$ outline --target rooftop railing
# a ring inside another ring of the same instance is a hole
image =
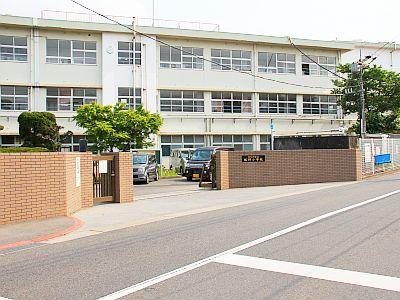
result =
[[[126,25],[131,25],[134,23],[138,26],[163,27],[171,28],[184,29],[198,30],[215,31],[219,31],[220,27],[218,24],[188,21],[184,21],[163,19],[143,18],[137,17],[117,16],[107,15],[107,17],[120,23]],[[52,10],[42,10],[41,13],[41,18],[45,19],[49,19],[70,21],[74,21],[96,23],[101,23],[116,24],[114,22],[96,14],[81,13],[75,12],[71,12]]]

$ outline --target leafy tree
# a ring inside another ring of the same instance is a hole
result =
[[[18,119],[19,125],[19,134],[23,142],[23,147],[41,147],[46,148],[51,151],[56,151],[60,149],[60,136],[59,131],[62,127],[58,126],[54,114],[47,112],[24,112],[19,115]]]
[[[114,105],[103,106],[96,103],[82,106],[77,110],[77,114],[74,118],[78,126],[85,128],[87,134],[94,143],[94,150],[101,151],[113,151],[114,147],[122,151],[128,151],[131,147],[140,148],[151,146],[152,142],[149,138],[150,134],[157,134],[162,124],[162,118],[157,114],[153,114],[141,107],[135,110],[130,110],[125,108],[125,103],[118,103]]]
[[[363,73],[363,80],[365,101],[367,133],[391,133],[398,132],[400,128],[400,74],[392,71],[384,70],[381,66],[365,66]],[[359,120],[350,130],[360,134],[360,117],[361,107],[358,87],[358,83],[360,74],[358,72],[352,73],[350,64],[346,64],[338,66],[338,71],[343,74],[347,74],[347,80],[340,79],[334,80],[335,89],[332,91],[337,94],[342,94],[338,104],[342,107],[344,114],[359,113]]]

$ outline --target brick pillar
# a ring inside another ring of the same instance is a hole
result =
[[[89,207],[93,206],[93,166],[92,153],[90,152],[85,152],[87,153],[82,153],[80,154],[81,160],[81,194],[82,208]]]
[[[119,152],[115,154],[115,194],[114,201],[120,203],[133,202],[133,171],[132,154],[127,152]]]
[[[218,151],[216,154],[216,171],[217,185],[217,189],[221,190],[228,189],[230,188],[229,167],[229,152],[227,151]]]

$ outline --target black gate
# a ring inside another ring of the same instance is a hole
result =
[[[113,202],[115,193],[115,167],[114,158],[113,154],[108,156],[93,156],[93,203],[102,202]]]

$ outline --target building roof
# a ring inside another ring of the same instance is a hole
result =
[[[150,35],[161,36],[175,38],[197,38],[195,39],[226,41],[248,43],[279,45],[290,45],[288,37],[282,37],[248,34],[213,31],[185,29],[145,26],[137,26],[136,30],[145,34]],[[132,31],[117,24],[102,23],[48,19],[25,17],[6,15],[0,15],[0,25],[6,26],[35,27],[59,30],[70,30],[89,31],[130,33]],[[354,43],[343,41],[328,41],[305,39],[292,38],[292,41],[298,46],[306,48],[319,48],[346,51],[354,50]]]

